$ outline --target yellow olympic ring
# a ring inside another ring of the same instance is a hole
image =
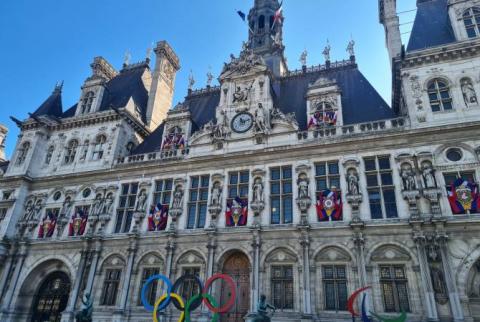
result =
[[[157,316],[158,307],[159,307],[163,300],[164,301],[166,299],[167,295],[165,293],[163,296],[158,299],[155,303],[153,313],[153,321],[155,322],[159,322]],[[184,303],[182,299],[178,294],[172,293],[170,295],[173,299],[177,300],[181,308],[184,309],[185,307]],[[186,312],[182,311],[180,316],[178,322],[182,322],[184,321],[185,313]]]

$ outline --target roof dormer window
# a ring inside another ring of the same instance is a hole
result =
[[[84,96],[81,102],[81,114],[86,114],[91,112],[94,99],[94,92],[90,91],[84,95]]]
[[[463,19],[468,37],[470,38],[474,38],[479,36],[480,34],[480,8],[478,7],[473,7],[466,10],[465,11],[463,15]]]
[[[65,164],[70,164],[74,162],[78,147],[78,141],[76,140],[71,140],[68,144],[66,149],[65,158],[64,157]]]
[[[24,142],[19,150],[18,155],[16,162],[16,165],[22,165],[25,161],[28,153],[30,149],[30,144],[29,142]]]
[[[437,112],[449,110],[453,110],[452,100],[449,86],[447,81],[442,79],[433,79],[428,85],[428,94],[432,111],[433,112]]]

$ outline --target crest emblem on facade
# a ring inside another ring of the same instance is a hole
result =
[[[463,179],[459,178],[453,183],[452,183],[448,192],[448,197],[451,208],[454,214],[463,214],[476,213],[480,207],[480,197],[478,191],[478,185]]]

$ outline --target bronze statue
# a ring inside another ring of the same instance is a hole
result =
[[[92,322],[93,304],[93,302],[89,293],[87,293],[83,296],[82,300],[82,304],[80,309],[75,316],[76,320],[76,322]]]
[[[255,316],[252,321],[255,322],[271,322],[271,318],[275,312],[276,308],[270,304],[266,302],[266,296],[262,294],[259,301],[257,305],[257,312]],[[271,312],[268,311],[270,308]]]

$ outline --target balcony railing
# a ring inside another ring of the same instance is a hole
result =
[[[122,157],[118,158],[116,163],[117,165],[126,164],[138,163],[158,160],[161,161],[178,160],[183,159],[187,156],[189,152],[188,148],[184,149],[180,149],[155,152],[144,154],[135,155],[126,157]]]

